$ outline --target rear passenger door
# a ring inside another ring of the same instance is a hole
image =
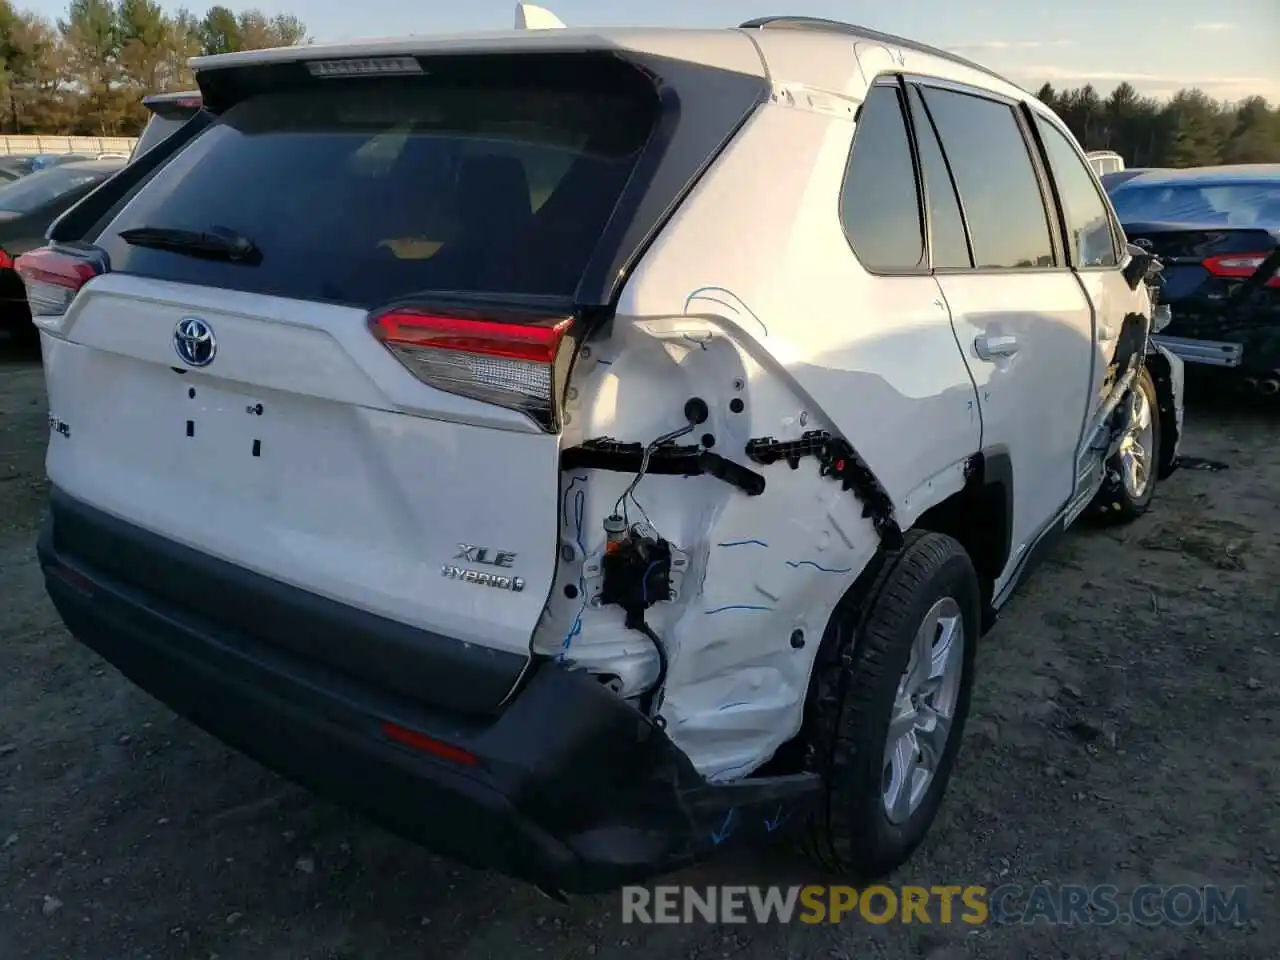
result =
[[[1013,476],[1010,562],[996,586],[997,597],[1010,583],[1036,540],[1050,529],[1073,494],[1076,482],[1076,456],[1087,412],[1093,368],[1093,315],[1090,303],[1064,258],[1054,222],[1051,194],[1018,104],[995,95],[940,81],[911,78],[915,127],[924,160],[942,161],[959,200],[968,247],[963,263],[957,251],[947,261],[935,256],[934,271],[977,390],[982,419],[984,452],[1008,454]]]

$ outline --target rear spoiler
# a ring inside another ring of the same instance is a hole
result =
[[[563,29],[566,25],[554,13],[543,7],[528,3],[517,3],[515,13],[515,29],[520,30],[549,29]]]

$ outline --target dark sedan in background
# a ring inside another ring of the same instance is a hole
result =
[[[1248,164],[1231,166],[1146,171],[1108,189],[1128,240],[1157,254],[1164,264],[1160,300],[1171,309],[1169,322],[1155,338],[1187,363],[1229,369],[1244,388],[1267,394],[1280,394],[1280,164]]]
[[[0,158],[0,331],[6,331],[15,339],[29,343],[38,341],[37,331],[31,322],[24,285],[13,270],[13,262],[19,255],[45,243],[45,234],[53,221],[126,164],[175,132],[201,110],[202,100],[198,90],[152,95],[142,100],[151,115],[130,157],[86,159],[75,155],[12,156]]]
[[[17,179],[35,172],[70,162],[79,162],[96,159],[88,154],[72,154],[53,154],[21,155],[0,157],[0,176],[7,180]]]
[[[33,341],[37,334],[30,320],[24,285],[13,269],[13,262],[21,254],[45,243],[45,232],[56,218],[126,164],[123,158],[65,162],[33,173],[0,187],[0,328],[6,329],[18,340]]]

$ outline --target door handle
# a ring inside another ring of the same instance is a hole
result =
[[[1011,356],[1017,353],[1018,347],[1017,337],[1010,335],[992,336],[980,335],[975,338],[974,349],[980,359],[991,360],[997,357],[1004,357]]]

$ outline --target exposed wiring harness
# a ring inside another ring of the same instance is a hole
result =
[[[655,717],[661,704],[661,699],[668,669],[668,656],[663,642],[647,623],[641,613],[634,620],[628,615],[627,626],[645,635],[651,642],[658,656],[659,666],[657,677],[644,699],[643,710],[649,717]]]
[[[692,432],[697,424],[693,420],[682,427],[664,434],[653,441],[644,449],[639,470],[615,503],[612,514],[618,515],[619,511],[630,526],[626,503],[629,498],[640,511],[646,522],[652,528],[652,523],[643,507],[635,496],[636,489],[648,471],[652,456],[660,447]]]
[[[644,448],[639,467],[635,475],[616,500],[611,516],[605,519],[606,539],[604,563],[606,577],[601,600],[622,606],[626,614],[624,626],[643,634],[651,641],[658,658],[658,676],[642,700],[644,713],[656,719],[669,666],[668,654],[662,639],[646,622],[644,612],[648,607],[670,597],[671,546],[661,536],[636,496],[636,490],[648,471],[653,455],[664,446],[690,433],[709,416],[709,408],[700,398],[692,398],[685,405],[684,412],[687,423],[656,438]],[[627,501],[635,504],[646,522],[644,531],[631,525]]]

